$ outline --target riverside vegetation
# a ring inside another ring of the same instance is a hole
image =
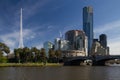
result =
[[[30,48],[26,47],[22,48],[18,48],[14,49],[13,53],[10,54],[10,50],[8,46],[5,44],[0,42],[0,67],[5,67],[5,66],[7,67],[12,66],[12,67],[16,66],[14,67],[21,66],[25,67],[30,66],[61,66],[61,64],[58,64],[60,60],[61,55],[61,51],[59,50],[54,51],[53,49],[50,49],[48,53],[48,56],[46,56],[46,52],[44,48],[38,49],[35,47]],[[4,55],[5,53],[6,55],[6,56]]]

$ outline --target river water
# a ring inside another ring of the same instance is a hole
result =
[[[113,67],[107,66],[95,66],[97,67],[89,66],[77,66],[73,67],[73,66],[71,67],[1,67],[0,70],[0,80],[120,80],[120,67],[116,67],[112,66]]]

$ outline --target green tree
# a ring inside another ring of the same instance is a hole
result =
[[[41,48],[40,55],[41,61],[44,63],[46,63],[46,53],[44,48]]]
[[[16,62],[20,63],[20,54],[18,49],[14,49],[15,61]]]
[[[30,62],[31,60],[31,55],[32,57],[30,49],[28,47],[24,47],[23,49],[24,57],[24,62]]]
[[[5,52],[6,54],[10,53],[10,51],[9,47],[5,44],[0,42],[0,51],[3,51],[1,53]]]
[[[61,51],[60,50],[56,50],[55,53],[55,57],[56,55],[57,62],[59,62],[59,60],[61,57]]]
[[[51,49],[50,48],[48,54],[49,52],[49,61],[50,63],[54,63],[55,61],[55,51]]]
[[[7,62],[8,58],[7,60],[7,57],[3,56],[3,53],[6,53],[8,55],[9,52],[10,54],[10,50],[9,47],[5,44],[0,42],[0,62]]]
[[[41,62],[40,55],[40,50],[35,47],[32,47],[31,50],[31,52],[33,56],[33,61],[36,62]]]

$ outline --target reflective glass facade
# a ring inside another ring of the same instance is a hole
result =
[[[93,8],[89,6],[85,7],[83,9],[83,29],[85,33],[88,38],[88,55],[90,55],[90,51],[92,46],[93,40]]]

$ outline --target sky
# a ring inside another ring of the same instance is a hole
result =
[[[54,39],[58,37],[59,37],[59,32],[60,32],[64,35],[66,31],[75,29],[81,29],[81,31],[83,27],[82,20],[82,11],[83,7],[88,6],[92,6],[94,11],[94,38],[99,38],[99,35],[102,34],[106,34],[107,36],[108,45],[110,48],[110,54],[113,55],[120,55],[120,9],[120,0],[0,0],[0,42],[3,42],[9,46],[12,51],[14,48],[18,48],[19,42],[19,37],[20,17],[20,8],[23,8],[23,36],[24,46],[29,47],[33,47],[42,48],[45,41],[49,41],[54,42]]]

